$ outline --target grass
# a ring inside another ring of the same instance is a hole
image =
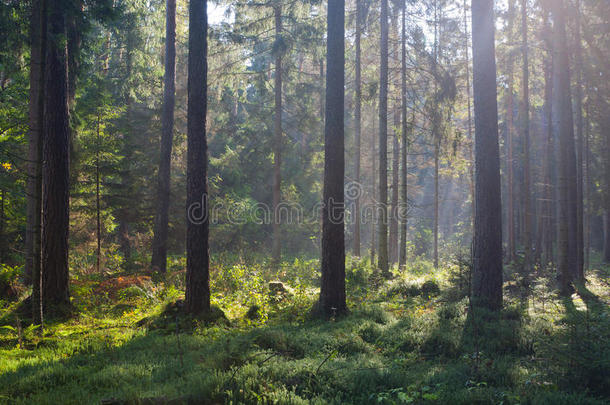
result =
[[[181,295],[182,283],[179,271],[164,279],[128,286],[118,291],[104,292],[96,287],[104,281],[97,276],[83,276],[74,281],[74,303],[80,312],[71,320],[46,325],[43,339],[24,323],[20,328],[14,314],[15,304],[4,303],[0,315],[5,326],[0,332],[0,403],[20,404],[179,403],[216,404],[226,403],[333,404],[353,403],[406,404],[605,404],[610,400],[610,290],[607,267],[588,273],[588,282],[571,299],[560,299],[554,292],[551,274],[540,270],[529,285],[522,284],[516,274],[506,274],[505,310],[498,314],[470,311],[459,266],[449,264],[437,272],[419,263],[386,284],[377,279],[366,261],[349,259],[347,279],[350,315],[328,322],[311,319],[307,315],[317,295],[317,262],[294,260],[272,274],[264,263],[247,264],[233,260],[217,260],[212,281],[214,304],[222,309],[229,319],[209,326],[167,311]],[[268,281],[282,281],[289,293],[279,296],[270,294]],[[245,316],[256,305],[257,317]]]

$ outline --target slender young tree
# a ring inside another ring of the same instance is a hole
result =
[[[344,55],[345,48],[344,39],[344,0],[329,1],[327,27],[328,33],[325,138],[325,153],[323,203],[322,266],[322,277],[320,297],[320,308],[326,316],[330,316],[346,312],[345,271],[344,216],[344,173],[345,169],[344,152]]]
[[[42,229],[41,225],[42,205],[42,166],[43,142],[44,101],[46,42],[47,31],[46,20],[46,0],[33,0],[32,5],[30,27],[31,42],[29,115],[28,174],[26,186],[27,193],[26,230],[26,261],[25,266],[26,282],[32,282],[32,310],[34,321],[38,323],[42,322],[41,299],[41,245]]]
[[[406,2],[402,7],[401,48],[401,127],[402,132],[401,147],[402,164],[401,169],[401,180],[402,184],[401,205],[402,203],[400,221],[399,267],[403,268],[406,264],[407,223],[408,185],[408,162],[407,158],[408,146],[407,100],[406,58]]]
[[[515,213],[514,203],[515,199],[514,184],[514,144],[513,140],[514,130],[514,122],[513,118],[514,104],[514,59],[513,52],[509,51],[507,66],[507,81],[506,104],[506,132],[507,146],[506,159],[507,181],[507,216],[508,258],[510,262],[514,262],[516,258],[515,221],[514,215]],[[514,14],[515,0],[509,0],[508,5],[508,22],[507,26],[508,34],[508,39],[512,47],[513,35]]]
[[[174,124],[175,90],[176,39],[176,0],[166,0],[166,24],[165,57],[164,94],[162,117],[162,132],[161,136],[159,170],[158,177],[157,209],[154,234],[151,267],[165,273],[167,265],[167,246],[169,215],[170,195],[171,161]]]
[[[472,14],[473,80],[475,127],[475,157],[476,161],[475,178],[475,217],[472,278],[472,295],[473,303],[495,310],[502,307],[502,271],[501,198],[497,106],[494,17],[493,0],[472,0],[471,6]]]
[[[398,208],[399,202],[399,171],[400,153],[399,138],[400,114],[399,116],[400,106],[397,106],[394,111],[394,129],[392,139],[392,170],[391,207],[391,216],[389,219],[389,247],[388,249],[390,262],[392,265],[398,261],[398,243],[399,231]]]
[[[526,271],[528,271],[532,261],[532,238],[534,230],[532,226],[533,213],[532,210],[531,197],[530,146],[530,117],[529,67],[529,62],[527,8],[527,0],[521,0],[521,31],[522,41],[521,48],[523,61],[522,72],[522,104],[521,113],[522,117],[521,122],[523,138],[523,189],[522,193],[524,209],[524,241],[525,263]]]
[[[281,175],[282,153],[282,143],[283,139],[282,132],[282,53],[277,46],[275,62],[274,92],[275,102],[273,154],[274,158],[273,163],[273,227],[272,260],[275,265],[279,264],[281,257],[281,232],[280,223],[281,217],[278,212],[281,199]],[[282,8],[280,2],[274,6],[275,29],[276,41],[278,44],[282,39]]]
[[[381,30],[380,41],[381,60],[380,61],[380,80],[379,103],[379,198],[378,203],[379,207],[378,214],[378,237],[379,241],[378,256],[378,266],[385,278],[389,276],[388,252],[388,213],[387,209],[388,199],[387,150],[387,129],[388,106],[388,0],[381,0],[381,7],[380,26]]]
[[[209,273],[209,208],[208,204],[207,155],[206,117],[207,113],[207,53],[208,49],[207,38],[208,23],[207,14],[207,0],[190,0],[189,7],[189,36],[188,45],[189,53],[188,70],[187,153],[187,258],[186,285],[186,311],[190,313],[208,312],[210,308]]]
[[[361,156],[361,122],[362,90],[361,67],[361,49],[362,19],[361,0],[356,0],[356,21],[355,44],[355,106],[354,119],[355,131],[354,135],[355,151],[354,163],[355,177],[354,179],[357,185],[360,186]],[[361,234],[361,228],[360,193],[358,193],[355,199],[354,214],[355,218],[354,225],[354,242],[353,251],[355,256],[360,256]]]
[[[583,130],[584,126],[582,100],[583,62],[581,32],[580,5],[580,1],[576,0],[574,6],[574,61],[576,77],[574,102],[575,112],[576,147],[577,193],[576,197],[577,213],[577,273],[576,277],[580,281],[584,280],[584,264],[585,260],[584,247],[584,224],[585,220],[584,209],[584,186],[583,157],[584,141]]]
[[[572,290],[572,282],[576,279],[578,262],[577,251],[577,244],[576,173],[576,163],[570,86],[569,65],[569,59],[566,42],[565,11],[563,0],[551,1],[551,13],[553,20],[553,88],[552,121],[554,136],[558,141],[556,161],[557,161],[557,199],[558,203],[557,220],[557,233],[558,269],[560,281],[560,292],[565,295],[570,294]]]
[[[68,104],[68,58],[66,42],[66,19],[61,0],[48,0],[47,5],[48,24],[44,81],[43,166],[42,193],[43,226],[42,237],[42,299],[45,310],[64,315],[69,308],[68,239],[69,226],[70,134]]]

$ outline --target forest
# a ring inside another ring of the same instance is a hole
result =
[[[0,0],[0,404],[558,404],[610,404],[610,1],[601,0]]]

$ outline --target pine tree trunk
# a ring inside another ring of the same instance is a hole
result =
[[[190,0],[189,7],[189,51],[188,68],[187,153],[187,236],[186,241],[187,249],[186,296],[185,308],[187,312],[192,313],[208,312],[210,308],[209,269],[209,216],[207,166],[208,161],[207,152],[206,118],[207,110],[207,52],[208,48],[207,39],[208,24],[207,13],[207,0]]]
[[[48,29],[45,67],[43,156],[42,205],[43,212],[42,251],[42,298],[45,309],[58,314],[65,314],[69,309],[68,239],[69,227],[69,182],[70,134],[68,104],[68,58],[65,40],[66,30],[66,22],[61,0],[48,0]]]
[[[29,120],[30,126],[28,144],[28,157],[26,191],[27,208],[26,215],[26,236],[25,245],[26,251],[25,278],[26,284],[32,284],[32,311],[34,323],[42,324],[41,277],[41,248],[42,228],[41,224],[42,206],[42,172],[44,105],[45,67],[47,27],[46,8],[46,0],[35,0],[32,2],[31,29],[30,92],[29,103]]]
[[[523,190],[522,194],[524,207],[523,211],[524,219],[524,240],[523,238],[525,257],[525,271],[529,273],[532,262],[532,239],[534,230],[532,226],[532,220],[533,216],[531,200],[531,180],[530,157],[530,124],[529,77],[528,25],[527,20],[527,0],[521,0],[521,18],[522,28],[521,32],[522,38],[522,56],[523,60],[522,73],[522,107],[521,111],[522,117],[521,121],[523,137]]]
[[[388,199],[387,134],[388,130],[387,126],[388,106],[388,0],[381,0],[381,30],[380,49],[381,53],[380,68],[379,115],[379,208],[378,228],[379,230],[378,266],[381,272],[384,277],[389,277],[388,250],[388,213],[387,209]]]
[[[569,60],[566,43],[565,18],[565,12],[563,0],[558,0],[552,3],[553,31],[553,89],[552,124],[555,137],[558,141],[557,154],[557,178],[558,212],[557,216],[558,232],[557,240],[558,244],[558,266],[561,293],[565,295],[570,294],[572,290],[572,284],[577,274],[577,244],[576,173],[576,164],[571,99],[570,91]]]
[[[282,152],[282,59],[281,51],[277,53],[275,61],[275,81],[274,86],[275,104],[274,127],[274,151],[273,172],[273,208],[274,212],[273,229],[272,260],[275,265],[279,264],[281,257],[281,231],[280,224],[281,218],[278,211],[281,199],[281,174]],[[280,41],[282,34],[282,9],[280,4],[274,7],[276,41]]]
[[[469,147],[470,169],[469,167],[470,177],[469,182],[472,205],[471,212],[471,231],[473,230],[474,224],[474,208],[475,194],[474,171],[474,141],[472,131],[472,118],[471,85],[470,70],[469,47],[468,18],[467,15],[467,0],[464,0],[464,22],[465,46],[466,78],[467,104],[467,131]]]
[[[389,235],[389,259],[391,264],[398,262],[398,233],[399,223],[398,219],[399,189],[399,167],[400,157],[399,134],[398,130],[400,123],[399,109],[397,107],[394,112],[394,124],[395,132],[393,135],[392,162],[392,183],[391,206],[390,226]]]
[[[511,51],[508,58],[507,75],[506,124],[507,152],[506,156],[507,176],[507,208],[508,256],[509,262],[515,261],[516,257],[515,224],[515,220],[514,215],[515,211],[514,204],[515,199],[514,186],[514,152],[513,137],[514,131],[513,112],[514,108],[513,89],[514,78],[513,73],[514,58]],[[508,23],[508,33],[509,41],[512,41],[513,35],[514,7],[514,0],[509,0]]]
[[[99,275],[100,271],[101,249],[101,206],[100,183],[100,158],[101,140],[100,136],[101,117],[98,109],[97,123],[96,144],[95,176],[96,186],[96,239],[97,243],[96,252],[96,271]]]
[[[406,57],[406,5],[403,5],[402,10],[401,52],[401,128],[402,132],[401,153],[402,157],[401,176],[402,188],[400,214],[400,234],[399,257],[399,268],[406,266],[407,223],[408,205],[408,161],[407,157],[408,145],[407,103]]]
[[[344,154],[344,61],[344,0],[338,0],[328,3],[328,32],[325,140],[325,164],[324,169],[322,259],[322,276],[320,298],[320,307],[325,314],[329,316],[346,312],[344,223],[344,173],[345,169]]]
[[[502,305],[502,241],[501,228],[502,224],[500,174],[497,111],[496,66],[495,59],[493,0],[472,0],[471,6],[472,14],[473,78],[475,127],[475,157],[476,161],[475,178],[476,187],[472,282],[472,295],[473,303],[493,309],[499,309]]]
[[[360,170],[361,172],[361,106],[362,100],[361,77],[361,36],[362,30],[361,21],[362,19],[361,0],[356,0],[356,26],[355,47],[356,57],[355,65],[355,105],[354,122],[355,128],[355,155],[354,159],[355,173],[355,181],[358,187],[361,187]],[[360,206],[361,200],[360,192],[356,196],[354,204],[354,241],[353,252],[355,256],[360,257],[361,233],[361,211]]]
[[[581,37],[580,28],[580,1],[576,0],[575,10],[574,47],[574,56],[576,76],[575,91],[575,117],[576,121],[575,125],[576,135],[576,169],[577,181],[576,188],[577,192],[576,197],[577,221],[577,270],[576,279],[580,281],[584,281],[584,194],[583,190],[584,186],[583,163],[583,130],[582,91],[582,80],[583,62]]]
[[[160,151],[160,158],[158,178],[157,211],[155,225],[151,266],[152,268],[164,273],[167,266],[167,246],[169,219],[170,193],[171,165],[172,146],[173,142],[175,97],[175,75],[176,53],[176,0],[166,0],[166,30],[165,53],[164,98],[162,117],[162,129]]]

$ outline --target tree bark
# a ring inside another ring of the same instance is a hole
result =
[[[514,63],[514,58],[511,51],[509,51],[507,72],[506,121],[507,154],[506,155],[507,177],[507,221],[508,243],[507,249],[509,262],[516,261],[515,223],[514,213],[515,213],[514,203],[515,199],[514,190],[514,147],[513,143],[514,125],[513,117],[514,105],[513,91],[514,81],[513,71]],[[509,0],[508,7],[508,31],[509,42],[512,42],[513,38],[514,8],[514,0]]]
[[[43,213],[42,250],[42,298],[45,309],[58,314],[63,314],[70,309],[69,291],[68,255],[69,211],[69,182],[70,134],[68,104],[68,57],[65,39],[66,33],[66,22],[61,0],[48,0],[48,27],[45,68],[43,157],[42,204]]]
[[[522,118],[521,122],[523,138],[523,192],[522,192],[524,208],[524,251],[525,271],[529,273],[532,262],[532,238],[534,231],[532,225],[533,211],[532,213],[533,206],[531,202],[530,142],[530,119],[529,82],[529,65],[527,7],[527,0],[521,0],[521,14],[522,56],[523,60],[522,73],[522,104],[523,106],[521,110]]]
[[[280,225],[281,217],[278,212],[281,199],[281,174],[282,152],[282,142],[283,138],[282,133],[282,56],[281,51],[278,51],[275,60],[274,94],[275,98],[274,133],[274,144],[273,179],[273,208],[274,212],[273,229],[272,260],[275,265],[279,264],[281,257],[281,229]],[[280,41],[282,34],[282,9],[280,4],[274,6],[275,28],[276,41]]]
[[[329,316],[346,312],[345,271],[344,216],[344,73],[344,0],[329,1],[328,10],[328,31],[326,105],[325,136],[325,149],[322,254],[322,279],[320,297],[320,307],[325,314]]]
[[[572,293],[572,282],[576,279],[578,262],[577,253],[577,240],[576,177],[576,164],[571,99],[570,90],[569,59],[566,45],[565,12],[563,0],[552,1],[553,33],[553,89],[552,124],[555,137],[558,141],[557,154],[557,180],[558,212],[557,216],[558,266],[561,294],[566,295]]]
[[[165,53],[164,96],[162,118],[162,129],[160,151],[160,158],[158,178],[157,212],[156,216],[151,267],[163,273],[167,270],[167,246],[169,219],[170,193],[171,163],[174,123],[175,93],[176,36],[176,0],[166,0],[166,30]]]
[[[388,92],[388,0],[381,0],[381,10],[380,23],[381,27],[380,44],[381,57],[380,64],[380,81],[379,104],[379,201],[378,199],[379,210],[378,227],[379,231],[378,266],[381,272],[384,277],[389,277],[388,252],[388,215],[387,206],[388,202],[387,149],[387,141]]]
[[[407,103],[406,57],[406,4],[403,4],[402,9],[401,53],[401,128],[402,132],[401,149],[402,160],[401,173],[402,188],[400,214],[400,234],[399,257],[399,268],[404,268],[406,264],[407,225],[408,203],[408,161],[407,157],[408,145]]]
[[[189,7],[189,49],[188,72],[187,149],[187,238],[186,307],[186,311],[190,313],[208,312],[210,308],[209,273],[209,206],[208,201],[206,117],[207,113],[207,53],[208,49],[207,36],[208,25],[207,12],[207,0],[190,0]]]
[[[355,111],[354,116],[355,124],[355,155],[354,159],[355,173],[355,181],[358,187],[361,187],[360,183],[361,159],[361,106],[362,100],[361,77],[361,47],[362,19],[361,0],[356,0],[356,13],[355,54]],[[354,203],[354,241],[353,252],[355,256],[360,257],[361,233],[361,224],[360,193],[357,193]]]
[[[399,107],[397,107],[394,112],[394,128],[392,154],[392,184],[390,225],[389,234],[389,259],[391,264],[398,262],[398,240],[399,222],[398,218],[399,200],[399,164],[400,160],[399,131],[400,120]]]
[[[473,78],[475,127],[475,157],[476,161],[475,178],[475,218],[472,281],[472,298],[474,304],[496,310],[502,307],[502,241],[501,228],[502,222],[497,110],[496,66],[495,57],[493,0],[472,0],[471,6],[472,14]]]
[[[575,127],[576,133],[576,186],[577,232],[577,270],[576,279],[580,281],[584,280],[584,197],[583,152],[583,135],[582,80],[583,62],[581,32],[580,21],[580,1],[576,0],[575,8],[574,47],[574,58],[576,75],[574,108],[576,109],[575,114],[576,123]]]
[[[47,27],[46,8],[46,0],[34,0],[32,4],[31,27],[31,55],[30,78],[29,115],[30,126],[28,144],[28,157],[26,191],[27,206],[26,217],[26,236],[25,245],[26,251],[25,278],[26,284],[32,283],[32,311],[34,323],[42,324],[41,287],[41,248],[42,228],[41,224],[42,206],[42,168],[43,140],[45,68]]]

